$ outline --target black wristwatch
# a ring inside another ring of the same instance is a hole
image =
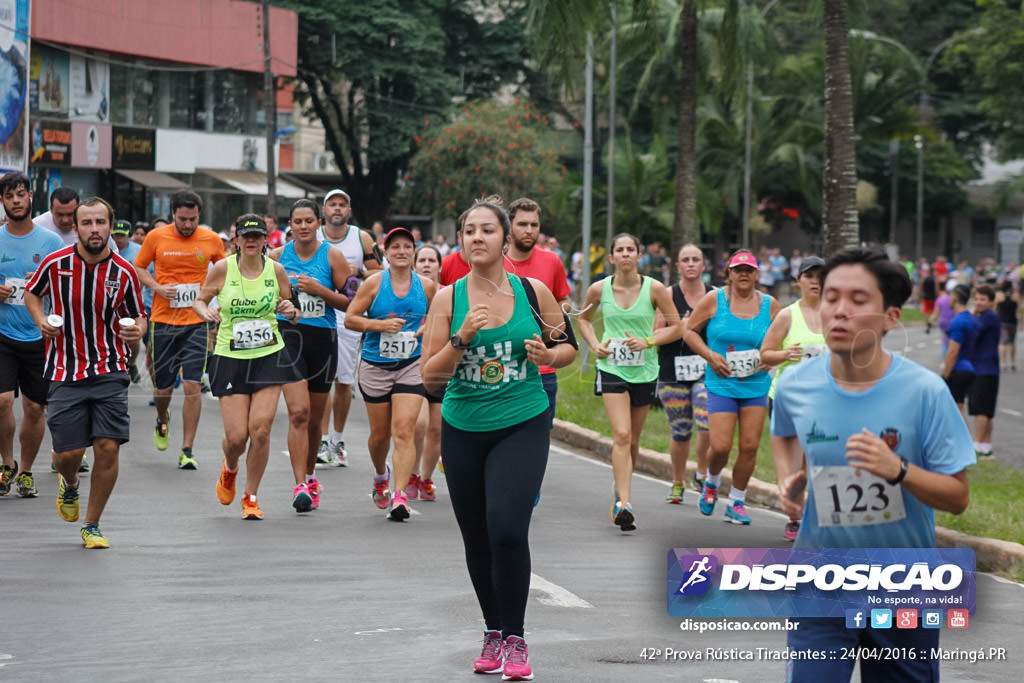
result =
[[[450,342],[453,347],[460,350],[467,350],[471,348],[470,344],[463,341],[460,336],[456,334],[450,338]]]
[[[906,476],[909,467],[909,463],[906,457],[901,457],[901,468],[899,474],[895,478],[891,480],[887,480],[887,483],[894,486],[900,484]]]

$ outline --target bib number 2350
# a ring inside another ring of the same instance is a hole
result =
[[[759,349],[751,349],[742,351],[731,351],[726,353],[726,360],[729,366],[731,373],[731,377],[738,378],[743,378],[748,377],[756,373],[760,363]]]

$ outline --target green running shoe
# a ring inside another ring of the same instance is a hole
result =
[[[18,474],[15,480],[15,484],[17,489],[17,496],[24,498],[32,498],[38,496],[38,492],[34,485],[34,478],[31,472],[24,471]]]
[[[65,521],[74,522],[79,518],[79,495],[78,486],[73,487],[67,484],[62,475],[58,475],[59,480],[58,487],[58,495],[56,501],[56,506],[60,515]]]
[[[162,421],[157,418],[154,433],[154,443],[157,449],[164,452],[168,447],[169,442],[168,425],[169,421]]]

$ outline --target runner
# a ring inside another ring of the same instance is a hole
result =
[[[685,330],[667,287],[652,278],[640,275],[637,269],[641,248],[639,239],[623,232],[613,239],[610,260],[615,269],[614,274],[590,286],[586,294],[578,325],[581,336],[593,350],[596,357],[595,395],[601,395],[613,434],[612,459],[614,486],[610,518],[623,531],[635,530],[636,520],[631,503],[631,477],[639,451],[639,438],[654,396],[659,371],[657,354],[652,348],[680,339]],[[598,340],[591,322],[598,306],[602,307],[604,327],[602,339]],[[654,330],[656,310],[660,312],[669,325]]]
[[[217,498],[225,506],[234,500],[239,461],[248,444],[245,487],[241,503],[243,520],[264,519],[256,495],[269,458],[270,432],[282,386],[300,380],[299,373],[283,342],[275,312],[294,323],[300,319],[300,313],[290,302],[291,288],[284,266],[266,258],[266,226],[257,214],[244,214],[235,221],[238,252],[214,266],[192,307],[203,321],[220,324],[210,373],[212,392],[219,400],[225,431],[223,442],[224,459],[216,487]],[[210,308],[208,304],[216,295],[221,308]]]
[[[998,347],[1002,326],[998,315],[995,311],[996,292],[992,285],[982,284],[975,288],[973,299],[975,316],[978,332],[971,359],[974,375],[969,392],[968,405],[968,414],[974,417],[974,435],[976,456],[980,459],[992,459],[994,456],[992,448],[992,433],[999,387],[1000,372]]]
[[[169,444],[168,424],[170,400],[180,373],[185,396],[182,408],[182,446],[178,461],[178,469],[195,470],[198,466],[192,450],[201,412],[201,380],[205,369],[207,344],[207,325],[191,308],[207,276],[209,263],[216,263],[225,257],[222,242],[214,232],[198,227],[202,203],[198,195],[189,190],[179,190],[170,197],[173,224],[151,230],[134,261],[140,282],[153,290],[151,348],[154,378],[154,398],[157,414],[153,441],[158,450],[165,451]],[[153,263],[155,276],[146,270]]]
[[[321,217],[319,206],[311,200],[299,199],[291,208],[289,224],[293,239],[284,246],[274,250],[268,255],[283,265],[288,275],[294,297],[293,301],[300,313],[298,324],[282,326],[281,331],[289,356],[295,361],[302,380],[284,385],[283,392],[289,412],[288,446],[295,482],[293,493],[293,506],[298,513],[319,508],[322,487],[314,476],[317,454],[321,442],[320,425],[330,394],[331,383],[336,374],[337,352],[336,309],[345,309],[349,303],[348,297],[340,293],[350,273],[347,262],[339,250],[316,240]]]
[[[752,523],[745,507],[745,492],[756,463],[757,452],[764,424],[771,378],[761,362],[759,350],[771,322],[781,308],[773,297],[756,291],[758,261],[748,250],[737,250],[728,261],[726,286],[705,296],[692,314],[686,343],[705,359],[712,371],[706,374],[711,445],[708,476],[705,482],[699,507],[702,514],[710,516],[716,504],[721,481],[721,473],[727,462],[734,440],[734,432],[739,424],[738,453],[733,469],[729,496],[730,502],[725,511],[725,520],[746,525]],[[708,342],[704,342],[698,333],[705,329]]]
[[[87,447],[92,446],[94,455],[89,498],[81,538],[86,549],[110,548],[98,525],[117,478],[120,445],[129,441],[128,388],[130,384],[127,368],[132,346],[136,348],[145,324],[140,286],[132,264],[111,251],[107,245],[114,219],[114,209],[102,199],[94,197],[83,200],[74,211],[74,227],[80,242],[46,255],[26,286],[25,305],[47,342],[44,376],[50,380],[47,421],[52,437],[55,463],[59,473],[56,506],[61,517],[68,522],[78,521],[80,509],[78,468]],[[46,315],[43,299],[49,295],[53,313]]]
[[[368,278],[358,291],[347,311],[345,327],[365,334],[359,369],[359,385],[366,406],[370,427],[368,448],[375,472],[371,497],[378,508],[385,509],[391,504],[388,519],[399,522],[409,518],[410,512],[406,493],[416,457],[415,430],[417,419],[424,404],[424,388],[420,368],[421,346],[420,329],[436,289],[436,284],[412,271],[416,242],[411,231],[397,226],[387,233],[384,242],[389,268]],[[389,486],[391,469],[386,462],[392,437],[394,441],[393,461],[395,473],[393,501]]]
[[[778,384],[772,418],[773,447],[782,449],[778,474],[779,503],[789,516],[803,516],[796,547],[804,548],[935,548],[934,508],[960,515],[970,501],[966,467],[975,463],[969,433],[941,381],[933,373],[881,347],[884,334],[899,324],[900,310],[912,291],[907,271],[879,250],[855,249],[835,254],[823,270],[822,323],[830,353],[801,363],[787,370]],[[939,629],[848,629],[844,618],[800,619],[798,628],[787,635],[790,651],[916,652],[916,657],[860,658],[860,672],[863,681],[939,681],[939,661],[932,658],[939,644]],[[794,659],[787,663],[787,682],[849,681],[857,661],[848,658]],[[858,519],[858,525],[830,524],[832,517],[849,518],[858,498],[835,498],[823,489],[837,483],[852,482],[855,476],[867,489],[884,495],[871,497],[872,512]],[[804,453],[811,476],[806,507],[790,499],[805,479],[800,469]]]
[[[944,378],[965,423],[967,419],[965,400],[974,377],[974,368],[972,360],[977,333],[977,321],[967,308],[971,290],[967,285],[957,285],[952,292],[953,303],[955,315],[950,325],[949,334],[950,338],[941,374]]]
[[[542,283],[505,273],[502,262],[511,227],[505,210],[490,201],[477,201],[464,218],[462,243],[471,262],[471,275],[442,290],[433,303],[424,338],[424,387],[430,392],[449,382],[443,404],[442,445],[449,494],[463,540],[468,570],[485,622],[483,649],[473,665],[476,673],[503,673],[503,680],[532,680],[532,674],[523,630],[530,580],[529,525],[547,460],[550,433],[547,416],[548,400],[536,366],[565,367],[576,355],[570,343],[556,343],[565,336],[563,316],[554,298]]]
[[[7,220],[0,228],[0,457],[0,496],[7,496],[14,486],[19,497],[30,498],[38,495],[32,470],[45,430],[44,408],[47,402],[48,382],[44,377],[45,342],[25,303],[25,286],[44,257],[64,246],[62,240],[54,233],[33,223],[30,217],[32,198],[29,179],[23,174],[14,171],[0,178],[0,194]],[[20,463],[14,459],[15,416],[14,405],[19,391],[22,398],[22,419],[19,433]]]
[[[443,386],[437,390],[426,392],[426,402],[421,409],[416,425],[416,444],[417,454],[409,485],[406,489],[406,494],[409,499],[432,501],[436,500],[436,488],[432,479],[434,471],[440,461],[441,417],[441,407],[445,391]],[[418,248],[415,255],[414,269],[421,277],[434,282],[437,286],[442,257],[439,248],[428,244]]]
[[[340,189],[333,189],[324,197],[323,226],[317,237],[322,241],[341,251],[349,265],[350,277],[344,293],[351,299],[360,285],[368,275],[382,267],[375,250],[372,236],[349,222],[352,213],[351,199],[347,193]],[[346,312],[337,311],[336,315],[338,342],[338,357],[332,411],[325,413],[322,424],[322,441],[318,454],[318,461],[341,467],[348,465],[343,433],[352,401],[352,390],[361,337],[359,333],[345,327],[344,322]],[[334,418],[334,433],[328,433],[331,414]]]
[[[1016,371],[1015,358],[1016,336],[1021,319],[1019,315],[1021,308],[1021,301],[1020,294],[1015,291],[1013,283],[1009,280],[1005,280],[1000,286],[996,301],[996,307],[1002,329],[999,347],[1002,371]]]
[[[821,303],[820,294],[821,288],[820,273],[826,262],[816,255],[802,258],[797,279],[800,295],[798,301],[782,309],[773,321],[766,334],[760,350],[761,361],[765,366],[777,368],[768,393],[770,406],[773,400],[778,381],[787,367],[821,354],[827,350],[821,324],[820,311]],[[795,541],[799,531],[799,517],[793,517],[785,524],[784,537],[787,541]],[[773,449],[773,458],[777,458],[779,451]],[[776,462],[776,472],[780,468]],[[802,496],[796,502],[802,502]]]
[[[674,481],[665,502],[677,504],[682,503],[686,469],[693,426],[697,427],[697,468],[692,482],[699,491],[707,471],[707,457],[709,445],[707,414],[707,396],[704,384],[705,361],[680,340],[658,347],[659,367],[657,392],[671,429],[670,455]],[[676,264],[681,280],[670,288],[672,299],[679,316],[684,317],[691,312],[703,296],[714,288],[703,283],[704,259],[702,251],[696,245],[687,244],[680,249]],[[666,324],[660,312],[656,318],[656,330]]]

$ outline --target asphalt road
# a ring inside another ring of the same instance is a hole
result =
[[[464,565],[462,548],[441,474],[437,502],[413,502],[414,516],[405,524],[390,523],[370,502],[371,466],[365,453],[366,423],[362,404],[356,401],[348,434],[351,467],[319,472],[325,491],[320,511],[298,516],[290,507],[290,471],[283,453],[287,415],[280,409],[272,431],[273,456],[259,496],[266,518],[261,522],[241,521],[239,505],[221,506],[214,495],[222,428],[216,402],[206,397],[196,452],[201,469],[184,473],[175,468],[180,435],[172,423],[171,451],[156,453],[151,438],[152,413],[144,392],[137,387],[131,396],[134,440],[122,450],[120,477],[101,524],[113,547],[108,551],[84,551],[77,525],[62,522],[54,508],[56,476],[36,466],[39,499],[0,498],[1,530],[0,680],[147,681],[348,681],[483,680],[471,673],[483,627]],[[527,615],[527,637],[537,681],[775,681],[783,679],[784,665],[776,661],[645,661],[642,649],[784,648],[783,632],[731,632],[700,635],[680,630],[680,620],[667,616],[665,589],[666,552],[673,547],[781,547],[782,517],[769,510],[752,510],[753,526],[737,527],[698,513],[692,491],[681,506],[665,505],[666,484],[637,476],[633,498],[640,529],[622,535],[607,517],[612,474],[606,465],[556,446],[552,451],[542,497],[532,525],[533,583]],[[1024,589],[985,574],[978,579],[979,608],[966,631],[943,633],[943,646],[957,651],[993,647],[1009,647],[1008,662],[945,662],[943,681],[1004,681],[1021,666],[1019,642],[1024,622]],[[910,334],[907,355],[928,354],[930,338]],[[1009,441],[1010,419],[999,419],[997,442]]]

